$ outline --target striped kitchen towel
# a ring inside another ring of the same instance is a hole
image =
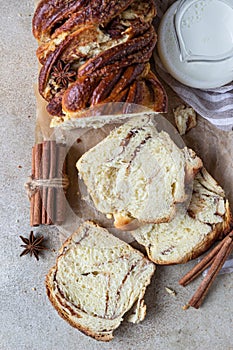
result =
[[[168,73],[163,66],[158,56],[156,50],[154,53],[154,58],[156,66],[156,71],[167,84],[188,104],[191,106],[203,117],[219,128],[228,131],[233,130],[233,82],[222,87],[213,89],[203,90],[188,87],[179,82]],[[166,1],[155,0],[157,11],[157,19],[155,23],[156,30],[158,28],[159,22],[166,10],[175,0],[164,0]]]

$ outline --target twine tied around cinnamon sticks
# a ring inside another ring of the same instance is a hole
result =
[[[47,225],[56,224],[61,224],[65,218],[65,193],[69,185],[69,181],[66,172],[66,149],[65,145],[54,141],[45,141],[42,143],[36,144],[32,149],[32,173],[25,186],[30,202],[30,222],[31,226],[37,226],[41,224]]]
[[[63,178],[45,179],[33,179],[31,175],[30,177],[29,175],[28,180],[25,184],[25,189],[26,189],[29,200],[31,200],[32,196],[40,189],[44,187],[49,188],[63,188],[64,191],[66,191],[69,185],[69,181],[67,175],[63,175],[65,176]]]

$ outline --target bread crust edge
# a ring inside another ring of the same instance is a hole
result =
[[[204,240],[195,247],[192,251],[188,253],[183,257],[182,258],[175,261],[165,261],[158,259],[153,259],[150,253],[150,249],[146,246],[146,251],[149,259],[156,264],[161,265],[171,265],[187,263],[189,261],[194,259],[198,257],[209,249],[214,242],[219,239],[221,240],[233,227],[233,218],[228,200],[226,200],[225,205],[226,211],[225,213],[223,222],[213,225],[213,230],[206,236]]]
[[[108,335],[101,335],[93,332],[89,329],[87,327],[83,327],[78,323],[71,320],[67,314],[61,308],[57,301],[53,295],[52,290],[52,284],[50,280],[56,269],[57,264],[51,268],[46,276],[45,282],[46,290],[47,295],[51,303],[58,313],[60,317],[61,317],[66,321],[73,327],[79,330],[80,331],[84,334],[93,338],[96,340],[107,342],[113,339],[113,334],[111,333]]]
[[[114,330],[118,328],[118,327],[106,332],[109,334],[103,334],[94,332],[90,329],[81,325],[77,322],[75,322],[71,319],[67,313],[63,311],[55,297],[53,291],[53,283],[52,278],[57,270],[59,258],[64,252],[66,247],[70,245],[72,240],[75,235],[81,230],[80,226],[77,231],[76,231],[68,238],[64,242],[59,250],[59,254],[56,259],[56,264],[50,269],[45,278],[45,283],[46,291],[48,298],[55,309],[58,312],[59,316],[69,323],[73,327],[77,329],[86,335],[96,340],[105,342],[109,342],[114,338],[113,334]],[[141,252],[137,249],[134,248],[129,245],[130,248],[137,251],[138,254],[143,258],[147,260],[151,263],[147,257]],[[86,221],[86,223],[98,227],[100,226],[94,222],[90,221]],[[155,266],[150,278],[151,279],[153,275],[155,270]],[[146,284],[146,288],[150,284],[150,280]],[[120,319],[119,326],[122,321],[122,316]],[[130,309],[131,311],[134,305]]]
[[[49,299],[51,303],[60,316],[72,326],[80,331],[84,334],[93,338],[96,340],[107,342],[113,339],[113,330],[110,334],[106,335],[102,335],[97,333],[95,333],[88,328],[86,327],[81,326],[78,322],[74,322],[62,309],[53,294],[52,289],[53,291],[53,286],[51,280],[52,277],[56,271],[60,255],[62,255],[65,248],[71,244],[71,242],[74,236],[79,232],[80,228],[76,231],[64,242],[59,250],[59,254],[57,258],[56,259],[56,263],[49,271],[46,276],[45,281],[46,292]],[[87,222],[90,224],[95,226],[99,226],[94,223],[90,221]]]

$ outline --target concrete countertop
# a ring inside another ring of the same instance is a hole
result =
[[[203,350],[233,349],[232,323],[233,307],[232,297],[233,283],[232,275],[221,275],[217,279],[201,309],[182,310],[182,306],[189,300],[199,282],[198,280],[185,288],[178,286],[178,279],[193,266],[193,262],[181,266],[159,267],[146,294],[146,302],[148,306],[147,318],[141,324],[133,325],[124,322],[116,332],[114,340],[109,343],[101,343],[89,338],[70,326],[59,317],[49,302],[45,293],[44,280],[46,273],[55,262],[56,252],[60,245],[60,236],[56,228],[37,228],[33,231],[44,234],[48,246],[54,250],[44,252],[39,262],[29,256],[19,257],[21,251],[19,235],[28,236],[31,229],[29,223],[29,204],[24,188],[24,183],[31,171],[31,148],[34,142],[35,117],[36,103],[33,90],[37,77],[36,42],[31,33],[31,23],[34,7],[33,1],[0,0],[1,29],[0,46],[1,116],[0,120],[1,140],[1,198],[0,242],[1,248],[0,281],[0,349],[5,350],[80,350],[108,349],[115,350],[153,349],[160,350],[192,350],[196,349]],[[165,291],[165,285],[177,291],[177,297],[172,296]]]

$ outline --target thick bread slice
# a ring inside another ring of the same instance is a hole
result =
[[[151,225],[145,225],[132,232],[135,239],[146,248],[148,256],[151,260],[158,264],[171,264],[184,263],[192,259],[197,257],[204,252],[213,244],[216,239],[220,238],[229,231],[232,223],[232,219],[228,200],[226,200],[224,191],[203,167],[202,169],[196,176],[194,180],[193,193],[187,212],[184,211],[184,207],[181,208],[171,222],[167,223]]]
[[[120,127],[113,130],[108,137],[84,154],[77,163],[78,174],[84,181],[97,209],[106,214],[112,214],[115,219],[115,226],[120,229],[134,219],[146,223],[157,223],[170,221],[174,216],[177,203],[184,202],[186,198],[185,186],[187,182],[193,179],[194,175],[202,165],[201,160],[186,148],[182,149],[178,148],[165,131],[158,132],[152,120],[153,116],[148,113],[140,117],[134,118]]]
[[[144,319],[146,312],[146,308],[143,298],[146,288],[150,281],[155,269],[155,265],[146,258],[139,252],[124,242],[110,234],[106,229],[102,228],[91,222],[85,222],[79,228],[63,245],[61,249],[55,265],[49,272],[46,278],[46,286],[49,299],[60,315],[73,326],[77,328],[86,334],[98,340],[107,341],[113,339],[113,332],[120,324],[123,319],[124,314],[134,306],[134,313],[130,316],[129,321],[136,323]]]

